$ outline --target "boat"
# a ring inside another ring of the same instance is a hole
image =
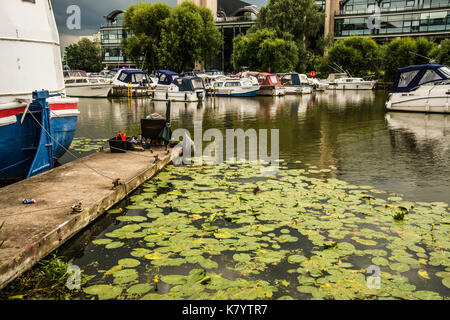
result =
[[[435,113],[449,113],[450,93],[450,67],[438,64],[426,64],[424,65],[416,65],[398,69],[395,80],[386,104],[387,111],[405,111]]]
[[[204,101],[206,97],[206,92],[205,87],[203,81],[200,77],[176,77],[173,82],[167,85],[161,85],[161,87],[159,83],[155,90],[151,90],[151,95],[153,99],[158,101],[165,100],[188,102]]]
[[[336,79],[333,83],[329,83],[328,90],[372,90],[376,87],[377,81],[365,80],[363,78],[349,77],[344,77]]]
[[[104,78],[95,76],[88,76],[86,72],[79,70],[65,70],[64,73],[64,79],[66,90],[66,95],[70,97],[97,97],[104,98],[109,96],[111,92],[112,84]]]
[[[279,77],[287,95],[308,94],[312,93],[312,87],[309,85],[307,76],[305,74],[301,74],[294,72],[288,73],[282,73],[278,74]]]
[[[79,113],[78,108],[78,99],[65,97],[65,91],[58,32],[51,3],[47,0],[36,0],[34,1],[2,1],[0,5],[0,38],[1,68],[5,76],[0,79],[0,179],[4,180],[28,178],[53,168],[55,161],[63,155],[70,146],[75,133]]]
[[[215,80],[212,84],[213,95],[220,97],[222,96],[239,97],[253,97],[257,95],[260,89],[260,85],[254,85],[251,80],[246,78],[225,77]]]
[[[282,96],[286,94],[286,92],[279,78],[276,74],[266,73],[260,73],[250,72],[249,75],[255,77],[260,85],[260,89],[258,93],[259,96]]]
[[[159,70],[156,72],[157,84],[155,88],[157,90],[167,90],[170,85],[173,84],[176,79],[181,78],[181,75],[175,72],[168,70]]]
[[[136,87],[149,87],[152,85],[152,81],[147,73],[140,69],[123,68],[121,69],[115,70],[112,72],[116,72],[112,82],[113,86],[124,87],[129,87],[127,86]]]

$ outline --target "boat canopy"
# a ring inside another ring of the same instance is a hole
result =
[[[139,69],[119,69],[120,75],[118,76],[118,80],[122,82],[127,83],[139,84],[144,82],[145,81],[149,81],[147,74],[147,73]]]
[[[166,70],[158,70],[156,74],[156,75],[158,79],[158,84],[169,85],[174,82],[174,80],[181,77],[180,74],[177,73],[172,71]]]
[[[285,85],[293,85],[298,86],[302,85],[300,75],[297,73],[294,72],[292,73],[278,74],[278,75],[281,79],[282,84]]]
[[[202,79],[199,77],[184,77],[182,78],[178,78],[174,80],[174,84],[178,86],[180,92],[181,91],[194,91],[200,89],[204,89],[204,85]]]
[[[260,85],[273,86],[277,86],[281,87],[282,85],[279,78],[276,74],[266,73],[250,73],[250,75],[254,76],[257,78]]]
[[[395,80],[391,92],[394,93],[408,92],[412,91],[416,89],[420,86],[424,84],[443,80],[450,79],[450,70],[447,66],[436,64],[427,64],[425,65],[421,65],[411,66],[403,68],[399,68],[397,72]]]

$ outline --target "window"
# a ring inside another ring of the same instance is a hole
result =
[[[425,74],[422,78],[418,85],[420,85],[424,83],[438,80],[442,80],[442,79],[435,71],[431,70],[427,70]]]
[[[446,67],[443,67],[438,70],[445,75],[449,80],[450,78],[450,68]]]
[[[123,81],[122,82],[127,78],[127,74],[126,73],[122,73],[119,77],[119,81]]]
[[[198,79],[194,79],[193,81],[192,79],[192,82],[194,89],[202,89],[204,88],[202,80]]]
[[[216,82],[215,84],[214,82],[214,87],[222,87],[223,86],[223,82]]]
[[[415,0],[407,0],[406,3],[406,7],[413,7],[415,4]]]
[[[419,70],[415,70],[417,71],[412,71],[403,73],[400,75],[400,79],[399,82],[398,87],[407,87],[414,78],[419,72]]]

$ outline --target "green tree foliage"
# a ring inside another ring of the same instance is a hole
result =
[[[340,67],[344,69],[353,76],[362,77],[373,74],[378,74],[381,66],[381,52],[379,47],[375,41],[370,38],[354,36],[349,38],[337,40],[329,51],[327,56],[324,60],[321,70],[322,73],[327,73],[336,72]]]
[[[314,0],[270,0],[267,6],[261,8],[257,18],[256,28],[259,29],[269,28],[275,30],[278,37],[283,39],[287,34],[294,38],[297,45],[299,58],[297,68],[300,71],[317,68],[314,64],[319,60],[317,58],[323,55],[324,46],[326,42],[322,35],[323,33],[325,18],[325,13],[321,11],[319,7]]]
[[[103,67],[102,62],[102,58],[101,49],[100,45],[93,42],[88,39],[84,38],[75,44],[72,44],[66,48],[65,54],[66,58],[66,64],[72,69],[83,70],[87,72],[99,72]]]
[[[234,48],[232,58],[233,67],[237,70],[247,66],[250,70],[265,71],[270,67],[272,72],[286,72],[294,70],[298,62],[298,48],[296,44],[293,40],[289,40],[277,37],[276,31],[270,29],[250,30],[246,35],[241,35],[235,38],[233,44]]]
[[[158,56],[161,64],[175,71],[191,70],[195,62],[205,60],[208,55],[213,55],[217,53],[221,44],[221,35],[215,24],[212,13],[207,9],[201,8],[190,2],[184,2],[172,10],[171,15],[164,21],[164,25],[161,32],[161,41],[158,52]]]
[[[143,69],[151,70],[155,70],[160,67],[160,63],[158,59],[158,49],[161,39],[161,31],[164,26],[166,20],[170,15],[172,10],[166,3],[148,3],[142,2],[129,6],[124,15],[124,26],[131,32],[132,36],[122,40],[122,47],[127,57],[138,64],[141,64]]]
[[[434,48],[431,55],[435,59],[436,63],[442,64],[445,65],[450,65],[450,39],[444,39],[438,46]]]
[[[385,81],[393,82],[398,68],[405,67],[412,65],[416,65],[425,64],[430,62],[429,58],[435,50],[436,45],[432,42],[424,38],[420,38],[416,40],[410,38],[398,38],[383,47],[383,65],[385,72]]]

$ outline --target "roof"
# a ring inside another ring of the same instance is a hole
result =
[[[125,12],[121,10],[115,10],[113,11],[106,16],[106,19],[109,20],[113,20],[120,14]]]
[[[405,92],[409,92],[414,90],[421,85],[428,83],[437,81],[442,80],[449,79],[448,75],[442,73],[439,69],[447,66],[436,64],[426,64],[424,65],[416,65],[407,67],[399,68],[397,71],[396,77],[391,92],[394,93]],[[434,76],[432,79],[428,75],[431,73],[426,73],[431,70],[434,71]]]
[[[147,73],[142,70],[138,69],[121,69],[118,71],[122,70],[122,73],[129,74],[145,74]]]
[[[175,72],[168,70],[158,70],[157,73],[160,73],[168,75],[178,75],[179,77],[179,74]]]

